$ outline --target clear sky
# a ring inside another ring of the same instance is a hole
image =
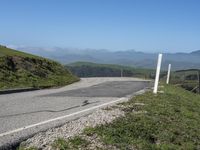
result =
[[[0,44],[11,45],[37,46],[44,47],[51,47],[55,46],[60,47],[89,48],[101,49],[120,50],[134,49],[138,51],[153,52],[163,51],[168,52],[175,52],[179,51],[188,52],[200,49],[200,0],[0,0]]]

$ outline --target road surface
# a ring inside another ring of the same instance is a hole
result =
[[[61,88],[55,89],[49,89],[43,90],[9,94],[0,95],[0,148],[3,148],[5,146],[15,145],[20,141],[25,139],[40,131],[48,130],[46,129],[61,125],[66,122],[88,114],[95,110],[98,107],[111,103],[125,99],[130,98],[134,93],[150,86],[149,81],[133,78],[119,78],[82,78],[81,81]]]

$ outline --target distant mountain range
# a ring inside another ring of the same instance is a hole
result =
[[[138,52],[133,50],[119,51],[111,51],[103,49],[98,50],[92,49],[82,49],[84,50],[69,48],[61,48],[57,47],[49,49],[36,47],[19,47],[16,49],[20,50],[34,54],[49,58],[60,62],[63,64],[74,63],[72,62],[83,61],[97,63],[114,64],[130,66],[134,67],[147,68],[153,69],[156,67],[157,59],[157,53],[150,53]],[[185,69],[198,68],[200,69],[200,50],[199,50],[188,53],[164,53],[163,56],[162,70],[166,70],[169,63],[173,64],[172,65],[173,70]]]

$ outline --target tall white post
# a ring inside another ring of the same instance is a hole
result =
[[[158,57],[157,67],[156,71],[156,75],[155,80],[153,93],[156,94],[157,94],[159,79],[161,66],[162,58],[162,54],[159,54]]]
[[[171,64],[169,64],[168,67],[168,72],[167,77],[166,84],[169,84],[170,75],[171,69]]]

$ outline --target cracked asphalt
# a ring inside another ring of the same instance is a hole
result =
[[[64,87],[56,89],[48,89],[36,91],[32,91],[19,93],[0,95],[0,149],[10,148],[18,143],[23,140],[33,135],[38,132],[46,130],[53,127],[61,125],[68,121],[76,119],[82,116],[87,115],[93,111],[90,111],[73,116],[60,120],[53,121],[39,126],[35,126],[31,128],[18,131],[17,130],[18,129],[45,121],[76,112],[96,106],[100,105],[104,103],[125,97],[129,97],[134,94],[134,93],[150,86],[150,82],[145,80],[134,78],[82,78],[81,81]],[[10,133],[8,132],[16,130],[15,133]],[[6,133],[6,135],[2,134]]]

